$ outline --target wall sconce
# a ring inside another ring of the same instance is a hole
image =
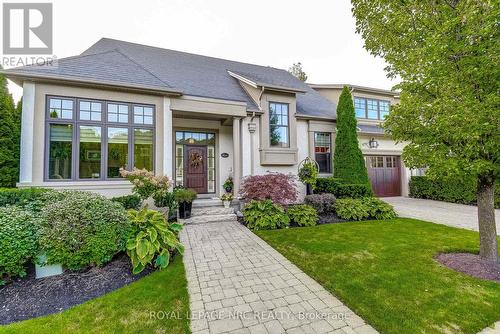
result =
[[[379,144],[378,141],[373,138],[372,137],[368,143],[369,144],[369,148],[374,149],[378,148]]]

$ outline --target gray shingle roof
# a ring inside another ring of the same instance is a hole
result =
[[[230,75],[228,71],[240,73],[263,83],[283,87],[288,87],[306,93],[297,93],[297,113],[301,115],[332,119],[336,118],[336,105],[325,98],[285,70],[176,51],[104,38],[93,45],[79,56],[72,57],[59,60],[59,66],[49,73],[55,76],[63,76],[125,83],[130,82],[138,85],[168,88],[178,90],[187,95],[246,102],[249,110],[256,109],[255,103],[246,93],[235,78]],[[35,65],[11,70],[37,74],[48,73],[46,69],[41,69]]]

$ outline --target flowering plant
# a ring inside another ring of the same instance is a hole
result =
[[[155,176],[154,173],[145,169],[140,169],[134,168],[133,171],[128,171],[122,168],[120,170],[120,175],[130,181],[133,185],[132,191],[139,196],[144,200],[148,198],[158,191],[161,190],[168,190],[171,185],[171,180],[166,176]]]

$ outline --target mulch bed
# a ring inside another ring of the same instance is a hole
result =
[[[442,253],[435,257],[437,261],[443,265],[460,272],[477,278],[499,282],[500,282],[500,265],[484,260],[478,254],[464,253]]]
[[[75,272],[66,271],[61,275],[43,278],[35,279],[34,267],[30,269],[27,276],[0,288],[0,324],[4,324],[59,312],[122,287],[150,273],[153,269],[147,268],[139,275],[132,275],[132,270],[129,258],[124,254],[120,254],[107,264],[101,267],[93,267],[83,271]]]

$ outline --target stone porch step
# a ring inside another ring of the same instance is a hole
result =
[[[179,223],[180,222],[185,225],[194,224],[215,223],[237,221],[237,216],[234,213],[230,214],[210,215],[194,216],[190,217],[192,218],[186,219],[179,219]]]
[[[234,208],[225,208],[221,206],[222,207],[196,207],[192,208],[191,215],[193,217],[199,216],[218,215],[223,215],[234,214]]]
[[[211,207],[223,207],[223,204],[221,200],[216,198],[214,199],[198,199],[194,200],[192,204],[192,208]]]

